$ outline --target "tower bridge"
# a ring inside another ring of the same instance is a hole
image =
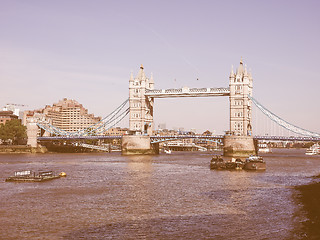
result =
[[[241,58],[240,64],[235,73],[231,70],[229,78],[229,88],[222,87],[198,88],[191,88],[185,87],[177,89],[154,89],[154,81],[152,75],[150,79],[146,77],[142,64],[139,71],[135,79],[131,73],[129,81],[129,128],[133,135],[123,137],[123,153],[127,154],[136,153],[140,150],[144,153],[147,152],[143,149],[151,149],[149,144],[153,129],[154,123],[153,119],[154,113],[154,102],[155,98],[197,97],[207,97],[228,96],[230,101],[230,134],[224,137],[225,155],[245,155],[254,154],[255,151],[252,134],[252,116],[251,111],[252,101],[250,97],[252,97],[252,74],[248,72]]]
[[[227,156],[246,156],[255,152],[253,140],[255,139],[260,140],[264,139],[269,140],[288,140],[311,141],[319,141],[320,134],[309,131],[291,124],[269,111],[259,103],[252,97],[253,81],[251,74],[244,65],[242,59],[235,73],[232,67],[229,77],[229,87],[215,87],[193,88],[184,87],[175,89],[155,89],[153,77],[148,78],[145,73],[142,64],[135,78],[131,72],[129,83],[129,98],[110,114],[97,123],[89,127],[78,132],[66,132],[52,125],[49,120],[43,119],[35,119],[28,127],[28,133],[33,133],[30,139],[37,140],[34,136],[37,126],[44,130],[46,134],[37,139],[41,141],[62,140],[101,139],[122,138],[122,154],[153,154],[157,152],[157,143],[164,141],[170,141],[174,139],[189,138],[195,138],[211,140],[223,140],[224,148],[224,154]],[[226,135],[209,136],[191,135],[171,136],[153,136],[154,120],[154,102],[156,98],[204,97],[219,97],[224,96],[229,98],[230,115],[229,118],[229,130]],[[287,130],[300,135],[299,137],[267,136],[253,136],[252,131],[252,110],[253,104],[272,121]],[[104,136],[106,130],[114,126],[123,119],[129,114],[129,135],[119,136]]]

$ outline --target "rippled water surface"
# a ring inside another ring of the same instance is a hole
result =
[[[293,186],[312,182],[311,176],[320,174],[320,156],[304,156],[304,150],[290,150],[276,150],[272,153],[264,155],[268,169],[264,172],[232,171],[215,171],[209,169],[211,155],[207,153],[190,153],[182,152],[169,155],[124,157],[117,153],[107,154],[52,154],[0,155],[0,239],[150,239],[296,239],[295,231],[301,227],[301,222],[305,221],[305,216],[294,199],[295,190]],[[16,170],[53,170],[57,172],[65,171],[68,177],[40,183],[8,183],[4,180]]]

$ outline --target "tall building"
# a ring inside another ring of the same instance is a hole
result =
[[[240,61],[240,65],[237,70],[235,75],[232,68],[229,80],[230,80],[229,84],[230,88],[230,130],[232,134],[242,136],[252,136],[252,123],[251,112],[252,102],[248,96],[252,96],[252,84],[253,80],[251,74],[247,72],[246,65],[244,68],[242,58]]]
[[[44,115],[52,120],[52,125],[62,130],[69,132],[76,132],[87,128],[96,123],[102,119],[100,117],[96,117],[92,114],[88,114],[88,110],[86,109],[79,103],[75,100],[65,98],[57,103],[55,103],[51,106],[47,105],[43,110]]]
[[[36,121],[43,120],[60,129],[64,131],[71,132],[77,132],[88,128],[94,124],[98,123],[101,119],[100,117],[96,117],[92,114],[89,114],[87,109],[86,109],[79,103],[75,100],[65,98],[57,103],[55,103],[51,106],[47,105],[42,109],[31,111],[25,111],[24,114],[23,123],[26,125],[28,121]]]

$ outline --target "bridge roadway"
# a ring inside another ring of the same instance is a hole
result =
[[[218,140],[222,140],[224,136],[225,135],[215,135],[211,136],[205,135],[170,135],[166,136],[150,136],[152,144],[153,143],[168,141],[171,141],[177,139],[188,139],[190,138],[195,139]],[[97,135],[99,136],[66,136],[44,137],[38,137],[39,142],[40,141],[44,141],[65,140],[85,140],[102,139],[100,140],[107,139],[120,139],[123,137],[121,136]],[[320,137],[297,137],[291,136],[287,137],[281,136],[254,136],[253,138],[257,140],[281,141],[320,141]]]

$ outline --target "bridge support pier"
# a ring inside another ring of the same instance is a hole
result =
[[[236,157],[245,158],[250,156],[248,155],[255,155],[256,151],[254,141],[252,136],[243,136],[229,135],[225,135],[223,140],[224,146],[223,150],[225,158],[226,157]]]
[[[149,136],[141,135],[126,135],[122,137],[122,155],[150,155],[159,154],[159,144],[151,144],[151,140]]]
[[[37,123],[32,122],[28,122],[30,123],[27,123],[27,145],[31,145],[29,146],[36,148],[38,146],[37,142],[37,138],[38,128],[36,124]]]

